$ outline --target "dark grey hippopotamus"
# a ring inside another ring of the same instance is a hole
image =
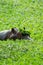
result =
[[[30,36],[30,34],[24,32],[20,32],[17,28],[13,28],[10,30],[5,30],[0,32],[0,40],[4,40],[11,39],[15,40],[16,39],[31,39]]]

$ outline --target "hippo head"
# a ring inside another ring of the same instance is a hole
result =
[[[30,34],[26,32],[21,33],[20,30],[19,32],[17,28],[12,28],[11,31],[10,39],[15,39],[13,40],[18,39],[30,39]]]

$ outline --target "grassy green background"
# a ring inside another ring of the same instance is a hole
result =
[[[31,34],[31,38],[33,39],[33,41],[27,40],[18,40],[12,41],[14,40],[1,41],[0,39],[0,65],[43,65],[43,0],[0,0],[0,31],[3,30],[7,29],[11,29],[13,27],[17,27],[18,29],[22,29],[23,31],[23,27],[25,27],[27,32],[28,30]]]

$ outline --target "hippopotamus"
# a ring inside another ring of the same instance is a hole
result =
[[[24,32],[20,32],[17,28],[13,28],[9,30],[0,31],[0,40],[4,40],[11,39],[15,40],[18,39],[28,39],[29,41],[30,37],[30,34]]]

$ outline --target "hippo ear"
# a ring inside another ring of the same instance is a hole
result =
[[[13,28],[11,30],[14,34],[14,28]]]

